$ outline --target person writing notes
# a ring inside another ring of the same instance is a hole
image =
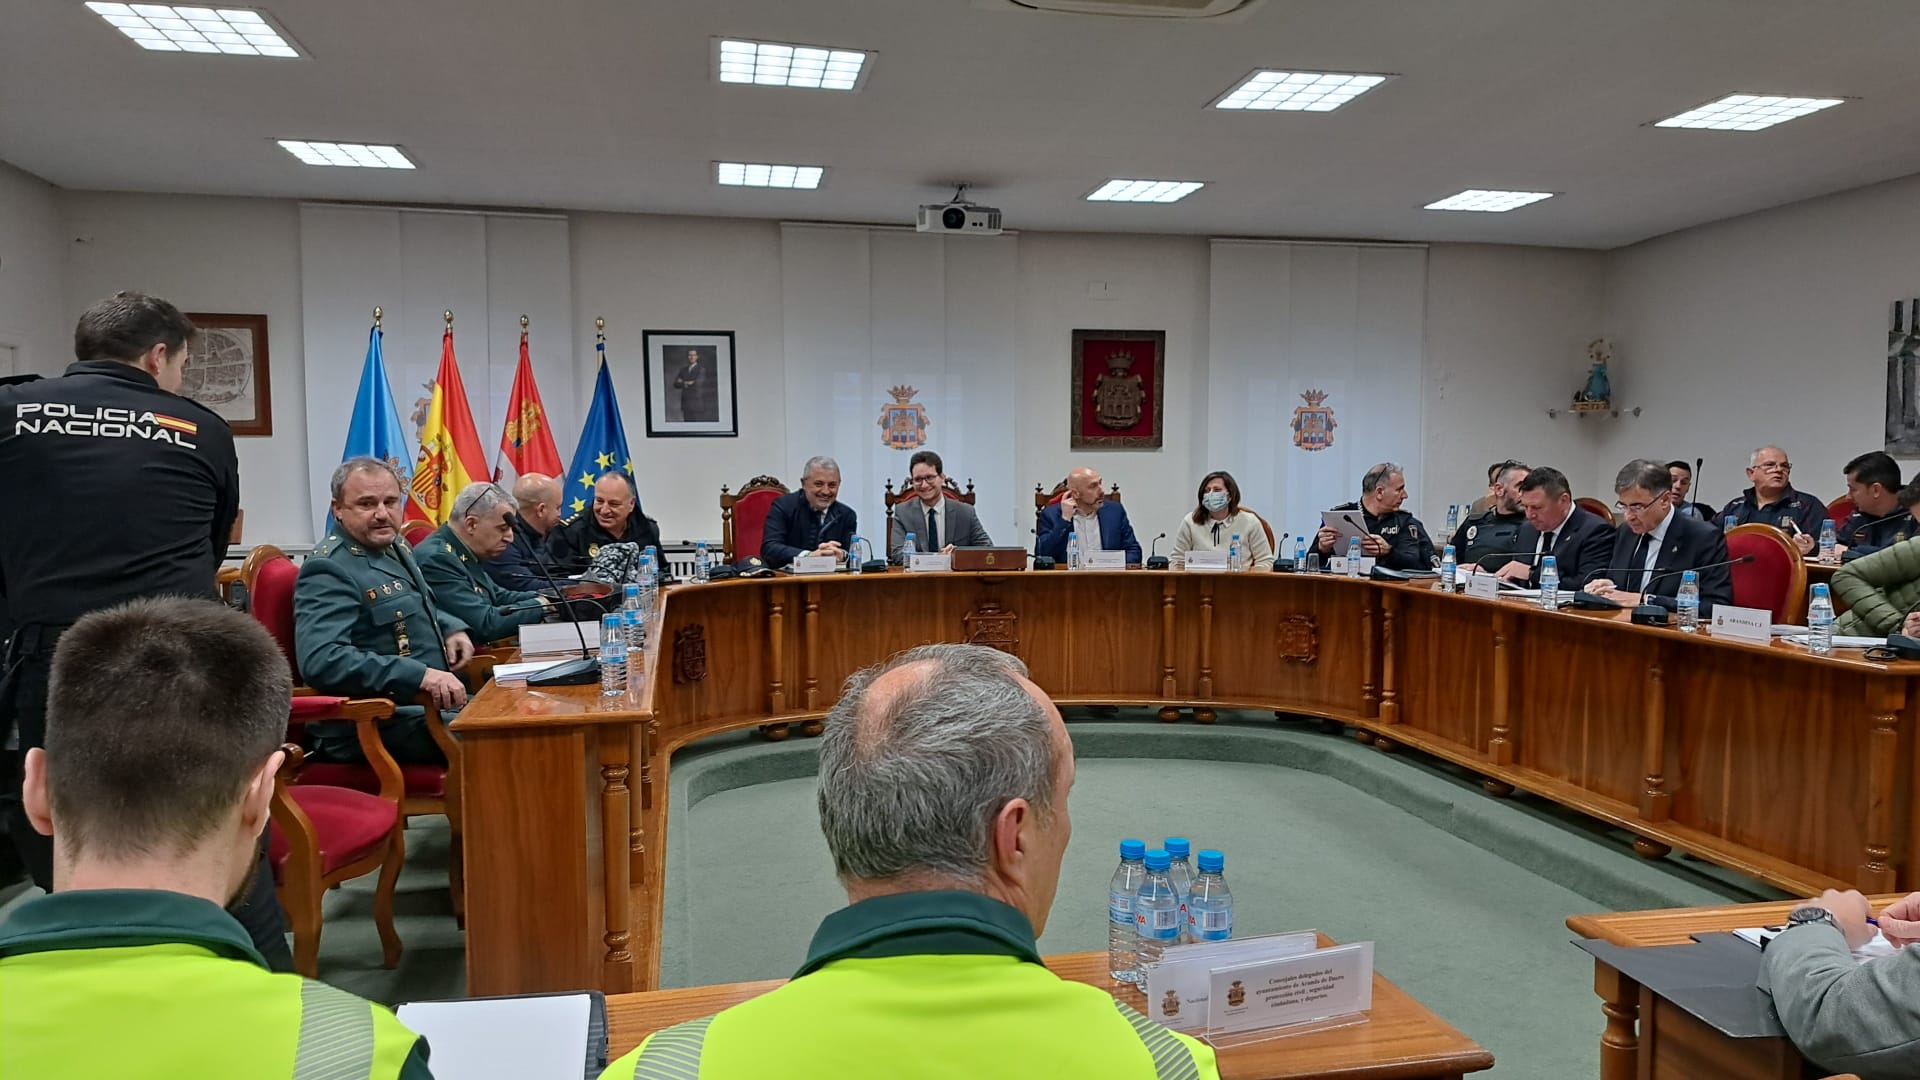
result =
[[[1782,1025],[1801,1054],[1823,1066],[1821,1072],[1846,1070],[1866,1080],[1907,1080],[1920,1072],[1920,951],[1920,893],[1911,894],[1887,907],[1877,919],[1879,931],[1899,951],[1860,962],[1852,952],[1873,939],[1869,901],[1859,891],[1828,891],[1792,910],[1785,930],[1767,942],[1758,986],[1771,995]]]
[[[1181,566],[1188,551],[1229,552],[1234,537],[1239,536],[1247,557],[1247,568],[1258,571],[1271,570],[1275,558],[1267,539],[1265,527],[1257,515],[1241,507],[1239,486],[1229,472],[1215,470],[1202,479],[1198,495],[1198,504],[1192,512],[1183,516],[1173,532],[1171,558],[1174,566]]]

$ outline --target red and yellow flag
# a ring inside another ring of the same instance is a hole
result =
[[[456,360],[451,327],[443,335],[442,356],[432,391],[427,419],[421,430],[420,448],[409,490],[405,516],[408,524],[419,522],[437,526],[450,518],[453,499],[467,484],[486,477],[484,456]]]
[[[560,478],[564,485],[563,468],[531,367],[527,331],[521,333],[519,360],[507,407],[494,480],[510,488],[521,475],[537,473]]]

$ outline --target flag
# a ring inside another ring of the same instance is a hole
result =
[[[421,442],[409,490],[405,518],[407,523],[443,524],[450,516],[453,497],[471,481],[486,477],[485,461],[455,357],[451,327],[444,334],[441,360],[433,387],[426,421],[421,430]]]
[[[399,473],[404,488],[412,471],[406,436],[384,366],[382,343],[383,333],[377,322],[370,332],[366,356],[341,461],[357,457],[371,457],[388,463]],[[324,531],[332,533],[333,518],[329,509]]]
[[[632,477],[632,463],[605,355],[605,346],[602,340],[595,346],[601,357],[590,409],[566,479],[562,501],[567,514],[576,514],[591,506],[595,481],[605,471],[620,469]]]
[[[519,360],[507,407],[499,453],[493,479],[510,488],[520,476],[533,472],[560,478],[562,466],[530,364],[527,333],[523,328],[521,335]]]

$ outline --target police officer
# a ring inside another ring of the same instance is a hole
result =
[[[1897,462],[1884,451],[1871,451],[1850,461],[1844,470],[1849,498],[1856,508],[1837,529],[1837,545],[1843,560],[1848,561],[1903,541],[1920,534],[1901,485],[1901,473]]]
[[[1737,524],[1762,523],[1775,526],[1790,535],[1803,555],[1812,553],[1826,512],[1824,504],[1812,496],[1796,491],[1790,483],[1791,465],[1785,450],[1775,446],[1765,446],[1753,451],[1746,473],[1752,485],[1723,508],[1719,516],[1720,524],[1731,516]]]
[[[465,623],[437,607],[406,540],[400,535],[402,484],[391,465],[367,456],[344,461],[334,472],[329,483],[336,529],[302,565],[295,587],[295,631],[299,670],[310,685],[320,692],[355,697],[385,697],[398,703],[395,716],[381,724],[382,741],[398,763],[443,764],[446,758],[432,737],[422,706],[408,704],[426,692],[439,710],[452,711],[465,705],[468,689],[452,671],[474,654]],[[320,761],[353,762],[364,760],[351,722],[307,725],[315,744],[310,756]]]
[[[467,485],[452,501],[452,517],[425,540],[415,552],[418,565],[439,609],[466,624],[475,641],[490,642],[514,636],[521,625],[540,621],[551,606],[537,592],[502,589],[485,570],[484,564],[516,544],[510,517],[515,506],[512,497],[497,484],[482,481]]]
[[[1365,534],[1361,539],[1361,554],[1377,559],[1378,566],[1391,569],[1428,571],[1432,569],[1435,555],[1431,538],[1423,524],[1409,512],[1399,509],[1407,497],[1402,466],[1391,463],[1381,463],[1369,469],[1362,478],[1362,499],[1331,508],[1335,511],[1359,511],[1355,524],[1362,526]],[[1316,534],[1316,547],[1323,557],[1344,556],[1345,550],[1335,529],[1323,526]]]
[[[1490,560],[1493,555],[1510,555],[1518,550],[1519,536],[1526,524],[1527,517],[1520,503],[1519,484],[1530,474],[1527,465],[1509,461],[1496,475],[1492,487],[1494,502],[1482,511],[1473,514],[1463,521],[1449,542],[1455,549],[1457,560],[1462,566],[1479,564],[1482,559],[1489,559],[1491,565],[1482,569],[1504,565]]]
[[[547,537],[547,557],[556,574],[577,574],[583,572],[604,545],[621,542],[636,544],[643,548],[661,544],[657,523],[640,511],[635,486],[627,474],[616,470],[603,473],[595,482],[593,504],[589,510],[564,519]]]
[[[59,378],[0,387],[0,503],[15,508],[62,508],[61,512],[19,513],[0,530],[0,588],[15,627],[5,651],[5,678],[0,681],[0,731],[16,728],[21,752],[44,745],[48,675],[59,635],[85,614],[133,599],[161,595],[217,597],[215,579],[239,504],[238,464],[230,428],[218,415],[179,394],[195,327],[171,302],[139,293],[123,292],[89,306],[75,326],[75,363]],[[251,893],[233,910],[276,970],[291,970],[292,960],[263,851]],[[15,841],[37,885],[52,885],[52,844],[17,813],[11,825]]]

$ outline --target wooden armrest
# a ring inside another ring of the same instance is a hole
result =
[[[311,895],[318,887],[315,871],[318,865],[318,836],[312,822],[299,805],[288,793],[288,786],[303,764],[304,751],[296,745],[286,744],[281,748],[286,757],[275,776],[274,791],[269,809],[271,823],[278,828],[289,848],[289,856],[282,871],[282,888],[295,890],[294,895]]]
[[[295,718],[295,722],[302,723],[350,721],[354,723],[357,742],[367,762],[379,781],[377,796],[398,806],[405,797],[405,781],[399,765],[385,746],[380,734],[380,722],[394,716],[396,709],[394,701],[383,698],[345,700],[326,716]]]

